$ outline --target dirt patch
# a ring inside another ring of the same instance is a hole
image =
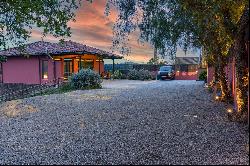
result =
[[[10,118],[12,118],[20,116],[26,113],[28,113],[37,112],[38,110],[38,109],[31,105],[25,104],[21,101],[23,100],[11,100],[13,101],[8,101],[2,104],[0,110],[0,115],[6,116]]]

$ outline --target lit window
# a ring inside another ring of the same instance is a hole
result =
[[[48,61],[44,60],[43,62],[42,60],[42,79],[48,79]]]

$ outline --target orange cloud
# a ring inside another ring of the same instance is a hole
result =
[[[117,12],[111,6],[111,14],[107,17],[104,13],[105,9],[106,1],[102,0],[95,0],[91,3],[84,1],[81,6],[76,12],[76,22],[71,21],[67,24],[71,27],[72,34],[71,37],[65,40],[71,40],[101,49],[108,51],[111,51],[113,33],[112,32],[112,27],[115,21],[117,16]],[[147,62],[153,55],[153,51],[149,44],[145,44],[145,46],[139,45],[137,42],[139,32],[135,32],[131,37],[129,45],[132,49],[131,52],[132,52],[130,56],[126,56],[125,58],[133,61]],[[34,29],[32,32],[31,42],[41,40],[42,35],[40,29]],[[56,42],[60,39],[55,38],[51,35],[47,35],[43,40],[52,42]]]

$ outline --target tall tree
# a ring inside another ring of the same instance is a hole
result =
[[[4,49],[7,44],[19,45],[26,41],[30,37],[32,28],[37,27],[43,30],[43,35],[50,34],[54,35],[56,37],[65,37],[70,36],[70,27],[68,27],[67,22],[74,19],[75,14],[74,13],[80,4],[80,0],[1,0],[0,3],[0,49]],[[93,1],[91,0],[85,0],[88,1]]]
[[[249,4],[248,0],[219,0],[215,1],[201,0],[121,0],[109,0],[107,4],[112,4],[116,6],[119,12],[118,19],[114,28],[115,37],[113,42],[115,47],[120,48],[127,47],[127,40],[129,35],[139,27],[140,33],[140,40],[149,42],[158,49],[163,56],[174,56],[178,45],[186,51],[188,47],[199,47],[203,46],[206,51],[211,58],[217,72],[219,82],[220,82],[222,90],[222,98],[226,100],[229,98],[229,93],[227,85],[227,81],[224,70],[228,53],[235,39],[234,33],[238,28],[237,24],[245,8],[248,8]]]

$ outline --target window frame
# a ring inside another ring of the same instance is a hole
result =
[[[42,75],[42,79],[47,80],[48,80],[48,76],[49,78],[48,73],[48,60],[42,60],[42,71],[41,69]],[[47,67],[45,71],[45,61],[47,63]],[[45,76],[47,72],[47,77],[45,77]]]

